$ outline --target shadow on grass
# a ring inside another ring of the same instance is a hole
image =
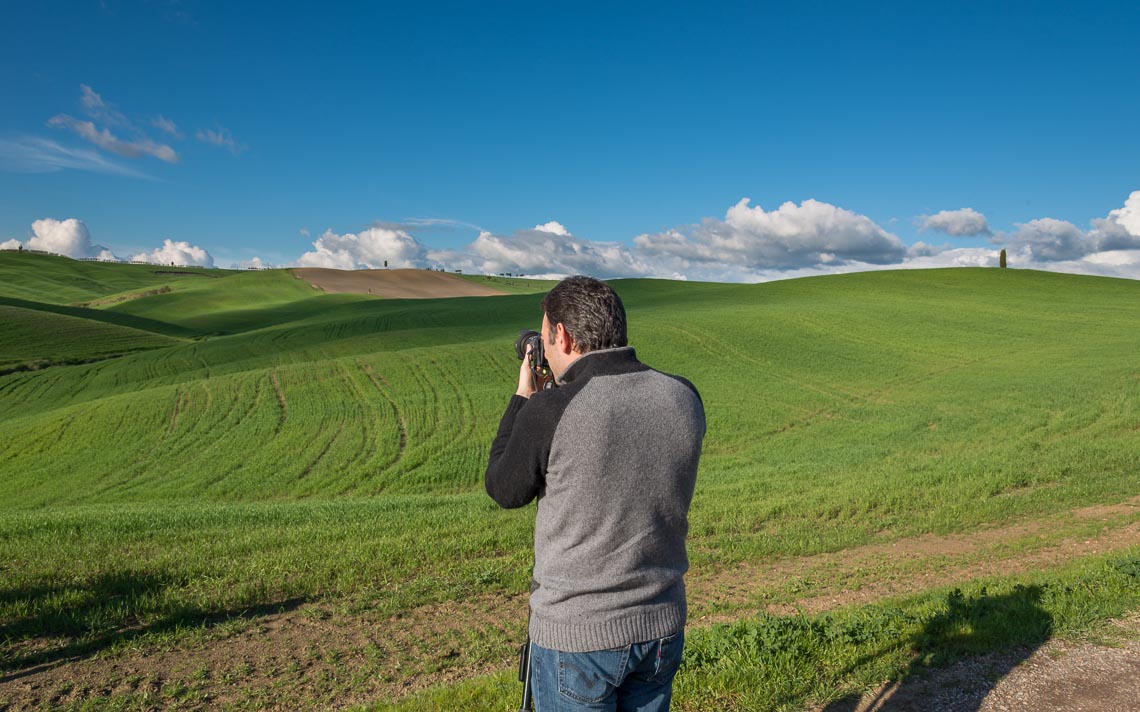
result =
[[[148,636],[157,636],[188,628],[209,628],[228,621],[252,619],[297,608],[308,600],[302,596],[276,602],[235,606],[230,608],[204,607],[168,600],[172,591],[185,585],[184,579],[146,573],[121,571],[102,575],[83,583],[0,589],[0,683],[8,682]]]
[[[900,677],[872,695],[835,701],[825,707],[823,712],[904,712],[936,710],[947,712],[973,712],[979,709],[996,681],[1009,673],[1049,639],[1053,629],[1052,616],[1039,605],[1043,589],[1039,586],[1019,586],[1007,594],[992,596],[983,590],[976,596],[969,597],[956,590],[949,596],[947,611],[932,618],[915,637],[912,646],[914,661]],[[985,662],[966,674],[950,675],[938,682],[930,680],[928,674],[933,668],[944,668],[964,658],[999,651],[1001,655],[986,655]],[[853,664],[853,671],[872,660],[871,655]]]

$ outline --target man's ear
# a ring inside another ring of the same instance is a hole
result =
[[[561,322],[555,325],[556,337],[556,344],[560,351],[565,354],[569,354],[575,350],[575,345],[572,337]]]

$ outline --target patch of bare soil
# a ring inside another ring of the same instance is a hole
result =
[[[858,699],[848,699],[813,708],[812,712],[1136,712],[1140,704],[1140,617],[1117,624],[1129,638],[1112,645],[1089,643],[1077,644],[1052,640],[1037,650],[1019,649],[967,659],[947,668],[931,670],[919,677],[888,683]]]
[[[476,283],[455,275],[437,271],[413,269],[371,270],[341,270],[321,268],[294,268],[293,274],[327,293],[349,293],[368,294],[388,298],[415,299],[472,296],[494,296],[505,294],[489,286]]]
[[[0,672],[0,710],[77,707],[94,699],[112,700],[126,708],[214,708],[230,706],[259,709],[341,708],[378,699],[396,698],[436,685],[497,671],[507,664],[503,655],[524,638],[526,598],[522,595],[490,597],[428,606],[390,617],[340,610],[317,603],[303,604],[253,619],[226,622],[207,632],[203,641],[118,650],[82,659],[62,659],[12,672]],[[41,648],[55,641],[38,641]]]
[[[263,709],[336,708],[382,699],[394,699],[439,684],[511,668],[526,625],[526,594],[481,596],[417,608],[387,618],[366,610],[341,610],[326,602],[286,605],[272,613],[219,623],[199,638],[166,645],[151,643],[79,658],[56,658],[53,662],[0,673],[0,709],[79,706],[95,698],[112,698],[129,707],[202,708],[232,705]],[[754,614],[760,608],[777,614],[797,610],[816,612],[996,575],[1059,565],[1070,559],[1134,547],[1140,539],[1140,497],[1118,505],[1077,510],[1049,519],[950,537],[926,536],[869,545],[830,554],[732,568],[726,571],[691,570],[688,582],[692,626],[705,626]],[[873,693],[878,707],[860,707],[864,700],[833,703],[826,712],[865,710],[1137,710],[1140,650],[1135,643],[1118,649],[1055,643],[1037,651],[1019,651],[967,661],[946,671],[941,690],[962,689],[965,702],[920,703],[940,699],[915,679]],[[1070,660],[1067,667],[1044,668],[1040,675],[1016,676]],[[38,641],[35,646],[58,646],[60,641]],[[1000,686],[992,682],[1012,669]]]

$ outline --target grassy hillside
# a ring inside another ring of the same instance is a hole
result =
[[[151,332],[73,315],[65,315],[37,308],[37,303],[11,301],[7,304],[0,300],[0,333],[4,334],[0,346],[0,375],[17,370],[37,370],[51,366],[81,363],[106,359],[139,351],[174,346],[179,342],[175,339]],[[19,302],[26,306],[14,306]]]
[[[798,548],[830,546],[874,520],[876,525],[947,530],[1057,502],[1131,491],[1137,467],[1135,350],[1140,319],[1135,282],[1010,271],[956,270],[851,275],[750,286],[639,281],[617,283],[631,313],[631,339],[648,363],[691,377],[708,403],[710,428],[701,478],[711,516],[695,529],[709,535],[760,530],[786,530],[789,519],[809,528]],[[270,327],[205,340],[175,343],[111,360],[5,376],[0,388],[8,446],[0,457],[0,501],[24,506],[179,499],[235,501],[390,492],[448,492],[477,488],[487,445],[517,366],[510,345],[518,329],[537,322],[533,296],[427,301],[340,299],[336,295],[291,301],[296,310],[270,307]],[[216,323],[182,307],[190,296],[206,292],[196,305],[242,303],[199,287],[141,299],[138,312],[207,330],[231,328],[235,309],[220,309]],[[286,273],[251,273],[209,282],[222,290],[230,279],[256,293],[281,289]],[[43,353],[56,353],[69,336],[49,330],[44,334]],[[32,358],[39,347],[26,332],[20,339],[17,358]],[[822,512],[835,529],[809,525]]]
[[[62,256],[12,251],[0,251],[0,296],[59,304],[68,304],[88,302],[119,293],[150,290],[186,281],[204,281],[230,272],[222,270],[213,270],[191,267],[169,267],[153,265],[116,264],[78,261]]]
[[[68,649],[103,649],[123,628],[192,625],[205,618],[297,599],[346,601],[388,614],[526,588],[533,511],[499,512],[482,492],[482,473],[489,443],[518,374],[512,344],[520,327],[538,328],[536,295],[437,300],[381,300],[349,295],[314,296],[284,271],[202,278],[98,311],[189,328],[204,337],[182,341],[132,332],[68,314],[37,335],[19,306],[20,337],[4,344],[16,360],[85,351],[90,343],[116,344],[123,356],[0,375],[0,565],[5,566],[0,612],[11,667],[44,660],[43,640],[60,638]],[[960,269],[856,274],[753,285],[627,280],[615,283],[629,311],[631,341],[647,364],[689,377],[702,393],[710,422],[692,514],[690,552],[697,572],[934,534],[964,533],[1088,505],[1122,502],[1140,490],[1140,282],[1007,270]],[[94,282],[122,292],[147,286],[92,272]],[[20,277],[27,298],[46,303],[48,283]],[[695,610],[717,610],[712,601],[694,601]]]
[[[321,313],[331,305],[370,299],[360,295],[324,295],[305,281],[296,278],[286,270],[234,272],[210,281],[198,280],[185,280],[173,285],[170,291],[125,301],[108,306],[108,310],[144,317],[165,320],[206,333],[234,333],[295,319],[305,314]]]

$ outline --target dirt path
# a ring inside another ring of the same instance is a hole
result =
[[[950,667],[933,671],[922,678],[887,684],[861,697],[812,708],[810,712],[1133,712],[1140,708],[1140,617],[1116,624],[1132,639],[1114,645],[1084,644],[1076,645],[1053,640],[1035,651],[1017,650],[982,656],[961,662]]]
[[[219,624],[196,641],[118,651],[0,674],[0,708],[58,707],[109,696],[144,707],[213,707],[228,704],[287,708],[300,701],[316,707],[337,707],[402,696],[427,687],[510,668],[512,651],[524,634],[525,595],[488,595],[457,602],[426,606],[386,618],[321,603],[284,604],[277,611]],[[925,536],[863,546],[829,554],[715,570],[696,568],[689,574],[690,624],[700,627],[748,616],[761,609],[781,615],[797,609],[812,613],[987,577],[1052,567],[1083,556],[1122,550],[1140,543],[1140,499],[1114,505],[1075,510],[1044,519],[951,537]],[[930,706],[937,693],[916,680],[870,694],[866,700],[835,703],[816,712],[848,712],[872,710],[1135,710],[1140,669],[1140,646],[1113,649],[1052,642],[1015,667],[1030,651],[979,658],[944,672],[945,706]],[[994,670],[1015,671],[993,688]],[[956,703],[950,693],[964,695]]]

